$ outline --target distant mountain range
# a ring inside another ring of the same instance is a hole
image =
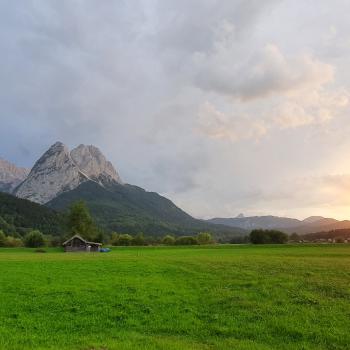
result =
[[[71,151],[62,142],[56,142],[40,157],[31,170],[17,167],[6,160],[0,159],[0,191],[14,195],[19,198],[0,196],[0,205],[2,209],[0,213],[0,219],[18,225],[20,230],[24,228],[22,223],[32,223],[34,227],[41,227],[40,218],[32,213],[36,211],[44,213],[42,217],[51,217],[45,227],[50,227],[50,233],[57,229],[62,220],[56,223],[56,216],[51,213],[64,212],[74,201],[82,200],[86,202],[99,226],[110,232],[114,231],[132,233],[144,232],[149,235],[161,235],[172,233],[177,235],[192,234],[202,231],[210,231],[218,238],[224,240],[248,234],[252,229],[278,229],[290,234],[294,232],[302,234],[350,228],[350,220],[340,221],[319,216],[314,216],[301,220],[286,217],[268,216],[260,216],[246,217],[242,214],[232,218],[215,218],[208,220],[195,219],[179,208],[168,199],[154,192],[149,192],[139,187],[124,183],[116,170],[97,147],[90,145],[80,145]],[[16,208],[22,208],[21,220],[16,215]],[[22,210],[32,202],[37,205],[30,205],[30,211]],[[31,220],[27,215],[32,215],[36,220]],[[43,206],[48,207],[52,210],[48,211]]]
[[[71,151],[62,142],[56,142],[38,160],[29,173],[23,174],[22,182],[18,183],[18,177],[10,182],[6,190],[17,197],[49,207],[55,211],[64,212],[74,201],[82,200],[86,202],[99,226],[110,232],[113,231],[131,233],[143,232],[148,235],[164,235],[170,233],[178,235],[194,234],[200,231],[210,231],[218,238],[224,239],[248,233],[243,229],[211,223],[193,218],[175,205],[174,203],[154,192],[149,192],[139,187],[124,183],[113,166],[95,146],[80,145]],[[23,206],[29,201],[21,202],[17,198],[17,204]],[[18,169],[14,168],[14,176]],[[0,197],[0,202],[5,199]]]
[[[350,228],[350,221],[348,220],[341,221],[331,218],[327,218],[320,216],[312,216],[302,220],[287,217],[269,216],[260,216],[244,217],[241,213],[238,217],[230,218],[214,218],[206,221],[210,223],[225,225],[225,226],[238,227],[248,231],[255,229],[276,229],[281,230],[287,233],[291,233],[295,232],[299,234],[304,234],[323,231],[328,231],[332,230]]]

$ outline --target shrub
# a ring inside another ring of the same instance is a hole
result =
[[[268,233],[270,237],[270,241],[271,243],[282,244],[287,242],[288,240],[288,235],[280,231],[274,230],[269,230]]]
[[[196,245],[198,244],[198,240],[195,237],[191,236],[181,236],[183,237],[178,237],[175,242],[176,245]]]
[[[212,244],[213,242],[213,240],[211,234],[207,232],[200,232],[197,236],[198,243],[202,245],[208,244]]]
[[[114,246],[118,246],[119,244],[119,234],[118,234],[115,232],[114,231],[111,235],[110,242],[109,240],[110,245]]]
[[[297,233],[293,233],[289,236],[289,240],[295,242],[296,242],[300,241],[300,237]]]
[[[268,244],[270,243],[275,244],[279,244],[286,243],[288,240],[288,235],[280,231],[276,230],[269,230],[255,229],[257,230],[253,230],[250,234],[250,239],[251,243],[256,244]]]
[[[53,247],[59,247],[61,246],[63,242],[62,237],[58,236],[52,236],[54,237],[50,237],[49,242],[50,246]]]
[[[46,253],[46,250],[42,248],[38,248],[34,251],[37,253]]]
[[[164,236],[161,242],[162,244],[167,245],[174,245],[175,243],[175,239],[174,237],[170,235],[165,235],[167,236]]]
[[[9,247],[19,247],[23,246],[23,243],[21,239],[10,236],[9,235],[6,239],[6,246]]]
[[[26,235],[24,239],[24,243],[26,247],[30,247],[35,248],[40,247],[45,245],[45,242],[43,234],[38,230],[33,230]]]
[[[265,230],[253,230],[250,234],[250,239],[251,243],[256,244],[265,244],[269,243],[269,237]]]
[[[138,234],[134,237],[133,238],[131,244],[135,246],[142,246],[146,244],[145,239],[143,233],[139,233],[141,234]]]
[[[7,240],[5,235],[1,229],[0,231],[0,247],[5,247],[6,245],[6,240]]]
[[[133,237],[131,235],[127,234],[122,234],[119,236],[118,245],[125,246],[130,246],[132,243]]]

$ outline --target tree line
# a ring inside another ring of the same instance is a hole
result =
[[[45,235],[39,229],[31,230],[22,236],[16,235],[10,230],[6,235],[6,231],[0,225],[0,247],[18,247],[23,246],[36,248],[44,246],[61,246],[62,242],[74,235],[77,234],[89,241],[101,242],[113,246],[133,246],[156,245],[202,245],[215,243],[212,235],[208,232],[201,232],[194,236],[185,235],[183,236],[174,236],[170,234],[165,234],[160,237],[145,236],[143,233],[131,234],[114,232],[107,234],[95,223],[86,205],[83,201],[78,201],[71,205],[65,219],[65,234],[59,236]],[[300,241],[300,237],[295,233],[289,236],[285,233],[278,230],[255,229],[251,231],[250,235],[232,238],[230,243],[275,244],[283,244],[289,242],[296,242]]]
[[[251,232],[249,238],[250,238],[250,242],[254,244],[282,244],[287,243],[289,238],[287,234],[283,232],[276,230],[272,230],[256,229],[252,231]]]
[[[114,232],[108,235],[96,225],[87,207],[83,201],[79,201],[72,204],[68,213],[65,224],[67,234],[59,236],[44,235],[40,230],[31,230],[22,237],[16,237],[11,235],[7,235],[0,229],[0,247],[19,247],[24,246],[26,247],[37,248],[45,246],[59,246],[68,238],[76,234],[89,241],[99,242],[114,246],[133,246],[156,245],[160,244],[165,245],[201,245],[214,243],[211,233],[205,232],[201,232],[194,236],[183,236],[175,237],[167,233],[162,237],[156,237],[144,236],[143,232],[135,235]]]
[[[171,235],[167,235],[155,238],[145,236],[141,233],[136,235],[126,234],[119,234],[114,231],[109,239],[104,239],[103,243],[113,246],[136,246],[159,245],[206,245],[215,243],[210,233],[205,232],[201,232],[194,236],[185,236],[175,237]],[[8,236],[0,229],[0,247],[9,247],[7,248],[24,247],[37,248],[47,246],[56,247],[62,245],[64,238],[54,237],[44,234],[38,230],[33,230],[29,232],[22,238]],[[80,235],[84,238],[87,236]]]

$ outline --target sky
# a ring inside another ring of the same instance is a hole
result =
[[[241,213],[248,215],[277,215],[302,218],[312,215],[321,215],[341,219],[350,218],[350,40],[350,2],[346,0],[113,0],[2,0],[0,6],[0,156],[20,166],[30,167],[51,144],[59,140],[71,147],[81,144],[95,144],[112,161],[124,181],[164,195],[191,214],[199,218],[233,217]]]

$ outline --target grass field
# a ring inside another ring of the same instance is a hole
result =
[[[63,253],[54,249],[47,253],[37,253],[29,249],[0,249],[0,349],[86,349],[210,349],[350,349],[350,245],[338,245],[315,246],[225,246],[181,248],[173,247],[117,248],[107,254]]]

